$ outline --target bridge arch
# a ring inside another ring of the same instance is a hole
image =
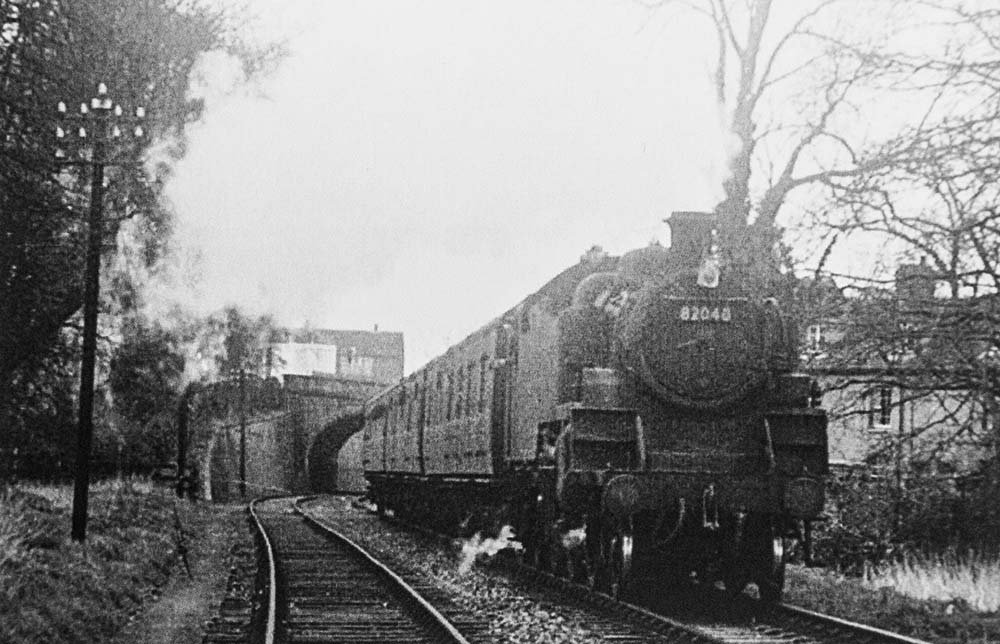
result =
[[[358,411],[340,417],[324,426],[314,437],[308,449],[306,463],[309,489],[314,492],[337,492],[338,470],[338,455],[342,447],[349,437],[362,429],[364,414]]]

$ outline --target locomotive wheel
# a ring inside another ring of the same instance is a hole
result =
[[[733,543],[724,564],[725,568],[722,575],[726,593],[732,598],[739,596],[751,579],[750,568],[745,515],[734,518],[732,539]]]
[[[739,595],[751,580],[757,585],[759,596],[762,602],[773,603],[780,601],[783,591],[785,573],[784,550],[783,539],[770,517],[757,516],[748,518],[739,549],[731,559],[724,576],[724,581],[727,593],[733,596]]]
[[[633,554],[634,540],[631,528],[616,533],[610,543],[609,561],[610,575],[610,595],[617,600],[628,594],[632,573]]]
[[[527,523],[531,526],[528,533],[530,546],[526,554],[526,559],[529,565],[538,570],[557,574],[558,546],[554,534],[555,508],[548,495],[538,494],[534,503],[527,515],[528,519]]]
[[[610,572],[608,555],[610,540],[605,536],[603,527],[598,519],[590,519],[587,524],[586,561],[588,569],[587,574],[587,586],[594,591],[609,594],[611,589],[610,582]]]
[[[723,580],[726,592],[732,597],[736,597],[741,594],[750,580],[748,575],[741,564],[735,562],[730,564],[728,569],[723,576]]]
[[[764,544],[765,546],[769,545],[769,553],[764,553],[760,560],[760,565],[754,580],[757,585],[761,601],[768,603],[775,603],[780,601],[782,597],[785,576],[784,545],[782,538],[771,525],[770,536],[770,544]]]

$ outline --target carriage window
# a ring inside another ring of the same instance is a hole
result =
[[[396,429],[395,416],[396,412],[392,397],[390,395],[386,402],[387,406],[386,413],[386,430],[388,434],[394,434]]]
[[[406,384],[401,392],[400,405],[400,415],[403,431],[409,431],[409,419],[411,402],[411,398],[406,389]]]
[[[446,414],[445,419],[450,421],[453,416],[454,392],[454,378],[452,374],[446,374],[447,385]]]
[[[412,395],[408,401],[407,416],[407,428],[412,430],[414,422],[414,407],[416,402],[419,398],[419,384],[414,383]]]
[[[466,414],[471,415],[475,413],[476,409],[474,402],[474,380],[473,376],[475,371],[475,361],[470,361],[467,366],[466,373],[466,389],[467,393],[466,404]]]
[[[478,408],[479,412],[483,412],[485,408],[486,378],[487,366],[489,358],[486,354],[482,354],[480,361],[480,382],[479,387]]]
[[[439,372],[436,376],[436,383],[435,392],[432,409],[432,421],[435,425],[440,422],[443,415],[441,409],[441,405],[443,389],[443,375]]]

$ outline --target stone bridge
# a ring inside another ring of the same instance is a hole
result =
[[[197,471],[197,485],[204,498],[221,501],[241,498],[242,488],[240,475],[241,439],[245,434],[246,497],[272,493],[328,492],[337,490],[337,455],[346,440],[362,428],[363,403],[383,388],[381,384],[321,376],[286,376],[283,391],[283,404],[277,408],[250,414],[241,422],[238,414],[228,412],[222,417],[203,417],[192,422],[192,462]]]

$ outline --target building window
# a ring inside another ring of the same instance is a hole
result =
[[[374,377],[374,357],[358,355],[356,347],[351,347],[344,355],[340,365],[341,375],[357,377],[370,378]]]
[[[807,348],[810,352],[819,353],[823,351],[824,339],[824,330],[821,324],[816,324],[807,326]]]
[[[869,396],[868,420],[870,429],[883,430],[891,427],[892,419],[892,407],[893,403],[892,388],[888,387],[880,387],[875,394]]]

